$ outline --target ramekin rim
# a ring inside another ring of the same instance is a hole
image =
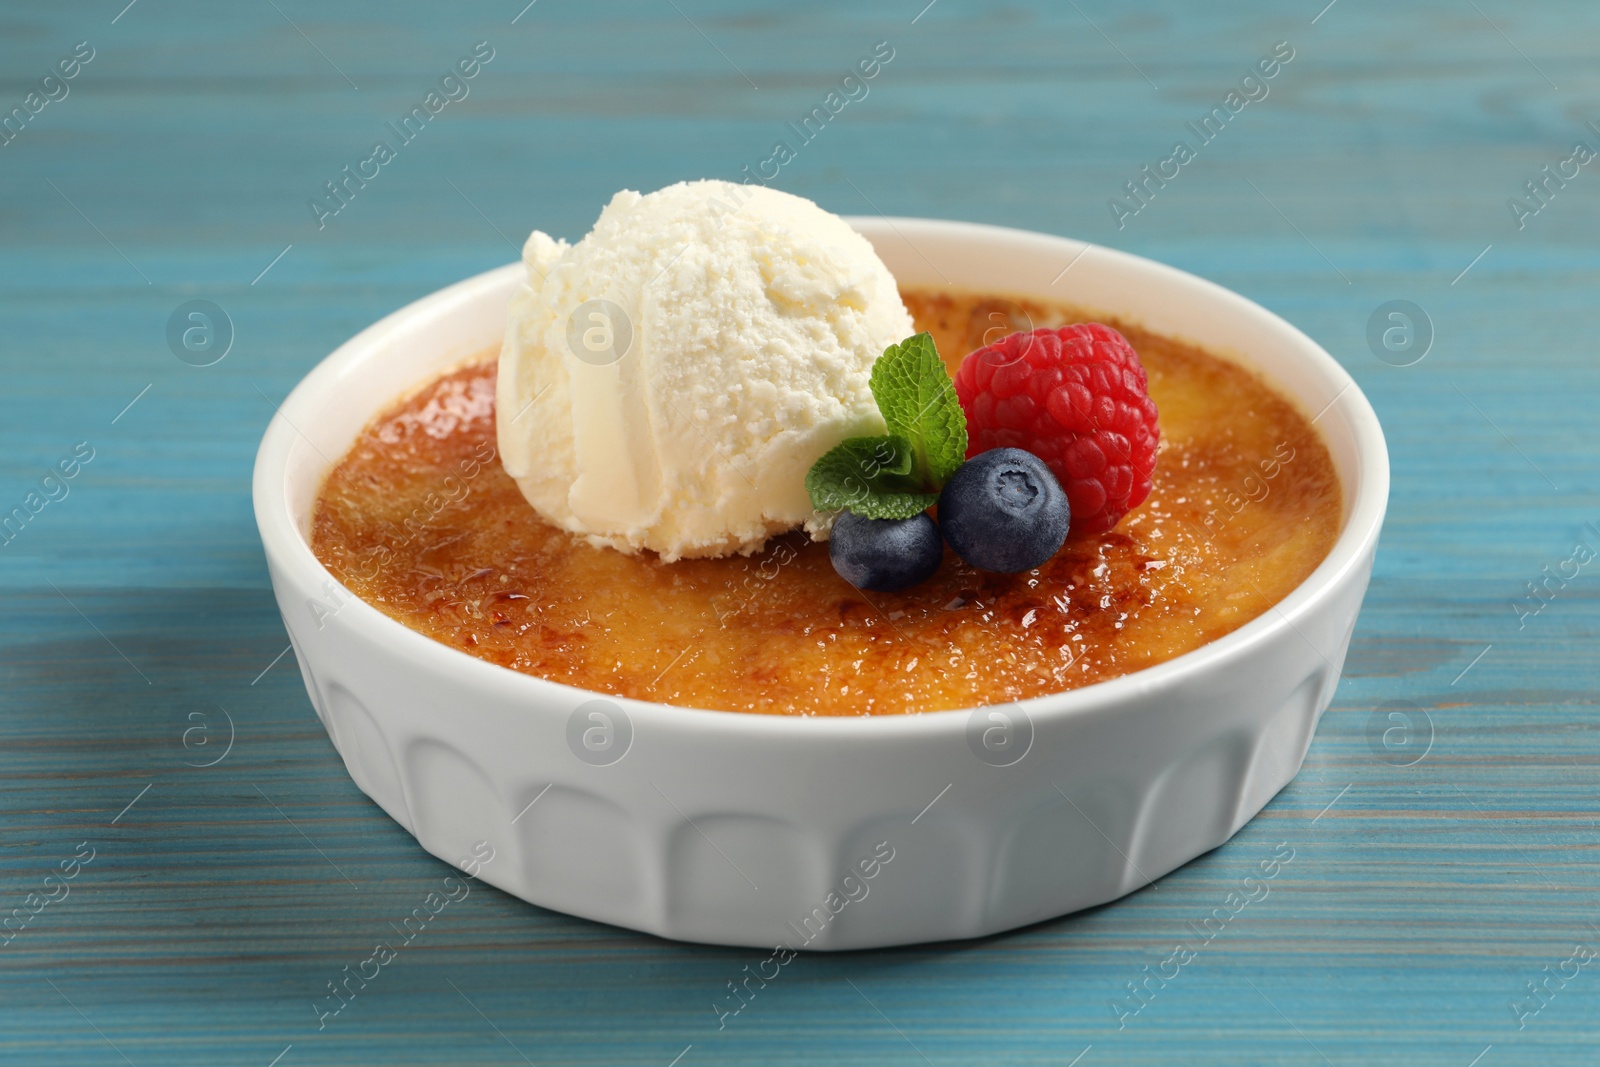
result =
[[[767,714],[707,709],[632,698],[581,688],[503,667],[436,641],[391,618],[355,595],[329,622],[374,643],[402,644],[419,669],[451,672],[473,689],[501,689],[532,706],[557,702],[566,707],[588,699],[612,700],[637,720],[658,728],[712,729],[765,737],[775,731],[819,737],[885,732],[959,733],[977,708],[1019,707],[1032,721],[1100,715],[1159,689],[1176,689],[1200,672],[1224,669],[1328,601],[1373,551],[1387,507],[1389,468],[1386,442],[1374,409],[1354,379],[1322,346],[1279,315],[1217,283],[1158,261],[1081,240],[1027,230],[954,220],[880,216],[846,218],[858,230],[884,226],[903,237],[902,228],[1064,245],[1080,250],[1087,246],[1137,269],[1152,271],[1274,325],[1299,345],[1292,358],[1312,360],[1340,389],[1328,410],[1347,398],[1350,405],[1343,413],[1355,443],[1358,481],[1345,525],[1330,551],[1308,577],[1266,611],[1225,636],[1149,667],[1082,687],[1003,703],[934,711],[856,716]],[[289,511],[284,484],[291,450],[299,433],[284,413],[322,402],[317,388],[363,358],[389,333],[504,283],[502,276],[522,271],[516,261],[445,286],[384,316],[335,348],[300,379],[269,423],[257,452],[252,479],[253,507],[268,561],[293,573],[302,588],[314,589],[338,579],[316,558]],[[1341,477],[1341,487],[1350,493],[1349,479]]]

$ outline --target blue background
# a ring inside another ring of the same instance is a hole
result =
[[[23,5],[0,7],[0,109],[10,109],[81,40],[96,56],[0,153],[0,512],[22,502],[52,465],[87,440],[95,458],[0,554],[0,912],[10,912],[85,840],[96,859],[0,953],[0,1060],[10,1063],[343,1063],[732,1064],[1407,1063],[1461,1066],[1593,1061],[1600,1041],[1600,964],[1581,969],[1520,1026],[1511,1003],[1597,933],[1596,566],[1559,585],[1536,617],[1511,607],[1597,523],[1597,163],[1584,168],[1520,228],[1506,201],[1581,140],[1600,148],[1599,8],[1572,0],[1194,4],[954,0],[766,5],[697,0],[423,3],[124,0]],[[271,598],[248,498],[252,454],[276,402],[332,347],[378,317],[449,282],[508,261],[530,228],[578,238],[614,190],[738,175],[885,39],[895,58],[775,182],[836,211],[972,219],[1076,236],[1174,263],[1247,294],[1319,339],[1358,379],[1387,427],[1395,474],[1389,521],[1346,673],[1299,778],[1231,843],[1118,904],[985,941],[799,960],[720,1032],[710,1005],[759,953],[678,945],[545,912],[485,888],[450,909],[373,985],[319,1033],[311,1002],[447,872],[353,787],[308,705]],[[470,87],[320,231],[306,203],[482,40],[496,52]],[[1296,50],[1270,87],[1120,230],[1106,204],[1282,40]],[[1272,885],[1120,1031],[1111,1004],[1283,842],[1296,851]],[[167,319],[190,298],[220,304],[236,331],[228,357],[203,369],[173,357]],[[1426,359],[1402,369],[1378,359],[1366,336],[1373,310],[1395,298],[1421,305],[1434,337]],[[238,731],[225,760],[199,769],[226,741],[225,709]]]

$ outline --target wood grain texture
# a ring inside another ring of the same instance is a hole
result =
[[[0,1062],[279,1064],[712,1064],[1532,1064],[1593,1062],[1600,1044],[1600,969],[1584,967],[1519,1026],[1511,1002],[1599,933],[1596,571],[1586,568],[1521,627],[1511,605],[1599,521],[1597,162],[1518,228],[1505,202],[1582,140],[1600,148],[1599,10],[1575,0],[1226,4],[916,0],[906,3],[563,2],[438,4],[287,0],[229,5],[101,0],[0,11],[0,110],[10,110],[80,40],[95,59],[0,152],[0,510],[11,508],[80,440],[96,456],[0,555],[0,913],[19,906],[84,841],[96,858],[0,952]],[[1232,842],[1118,904],[982,942],[797,960],[720,1032],[711,1002],[764,954],[676,945],[538,910],[486,888],[451,908],[322,1031],[311,1004],[447,872],[355,789],[307,704],[284,644],[249,506],[249,465],[274,403],[324,354],[368,322],[442,285],[508,260],[531,227],[578,237],[613,190],[740,173],[883,39],[895,58],[777,181],[835,211],[956,217],[1069,234],[1158,258],[1217,280],[1281,313],[1330,348],[1370,395],[1389,434],[1395,486],[1377,569],[1345,676],[1300,777]],[[320,231],[305,204],[481,40],[496,52],[470,88]],[[1105,204],[1281,40],[1296,58],[1122,230]],[[1296,858],[1121,1030],[1111,1005],[1283,841]],[[202,369],[175,360],[163,335],[173,309],[196,297],[225,307],[238,335],[226,360]],[[1378,361],[1365,342],[1368,315],[1392,298],[1422,304],[1437,332],[1427,359],[1402,369]],[[1431,725],[1432,747],[1410,766],[1372,746],[1393,701]],[[238,728],[228,757],[206,769],[225,736],[224,708]]]

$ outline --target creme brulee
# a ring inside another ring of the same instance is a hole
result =
[[[349,590],[411,629],[490,662],[583,689],[698,708],[794,715],[898,714],[992,704],[1080,687],[1156,664],[1204,645],[1262,614],[1307,578],[1330,550],[1340,529],[1340,487],[1327,450],[1307,418],[1251,373],[1194,347],[1113,322],[1139,351],[1159,413],[1161,443],[1150,497],[1109,533],[1072,539],[1042,568],[1015,576],[976,571],[948,550],[936,576],[901,593],[861,593],[834,573],[826,546],[797,533],[774,539],[756,556],[673,562],[594,547],[541,521],[495,459],[495,364],[492,357],[445,374],[375,419],[330,474],[313,510],[313,552]],[[952,374],[967,353],[1015,330],[1085,321],[1068,308],[995,296],[909,291],[903,294],[918,328],[932,332]]]

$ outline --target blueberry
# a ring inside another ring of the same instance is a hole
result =
[[[866,518],[845,510],[835,519],[829,544],[830,558],[837,573],[856,588],[869,591],[894,591],[915,585],[934,575],[942,559],[943,545],[938,526],[926,512],[904,520]]]
[[[1066,538],[1070,523],[1069,500],[1044,461],[1018,448],[996,448],[977,455],[961,466],[945,485],[938,502],[939,523],[946,540],[961,558],[978,569],[1002,573],[1020,573],[1041,565],[1055,554]]]

